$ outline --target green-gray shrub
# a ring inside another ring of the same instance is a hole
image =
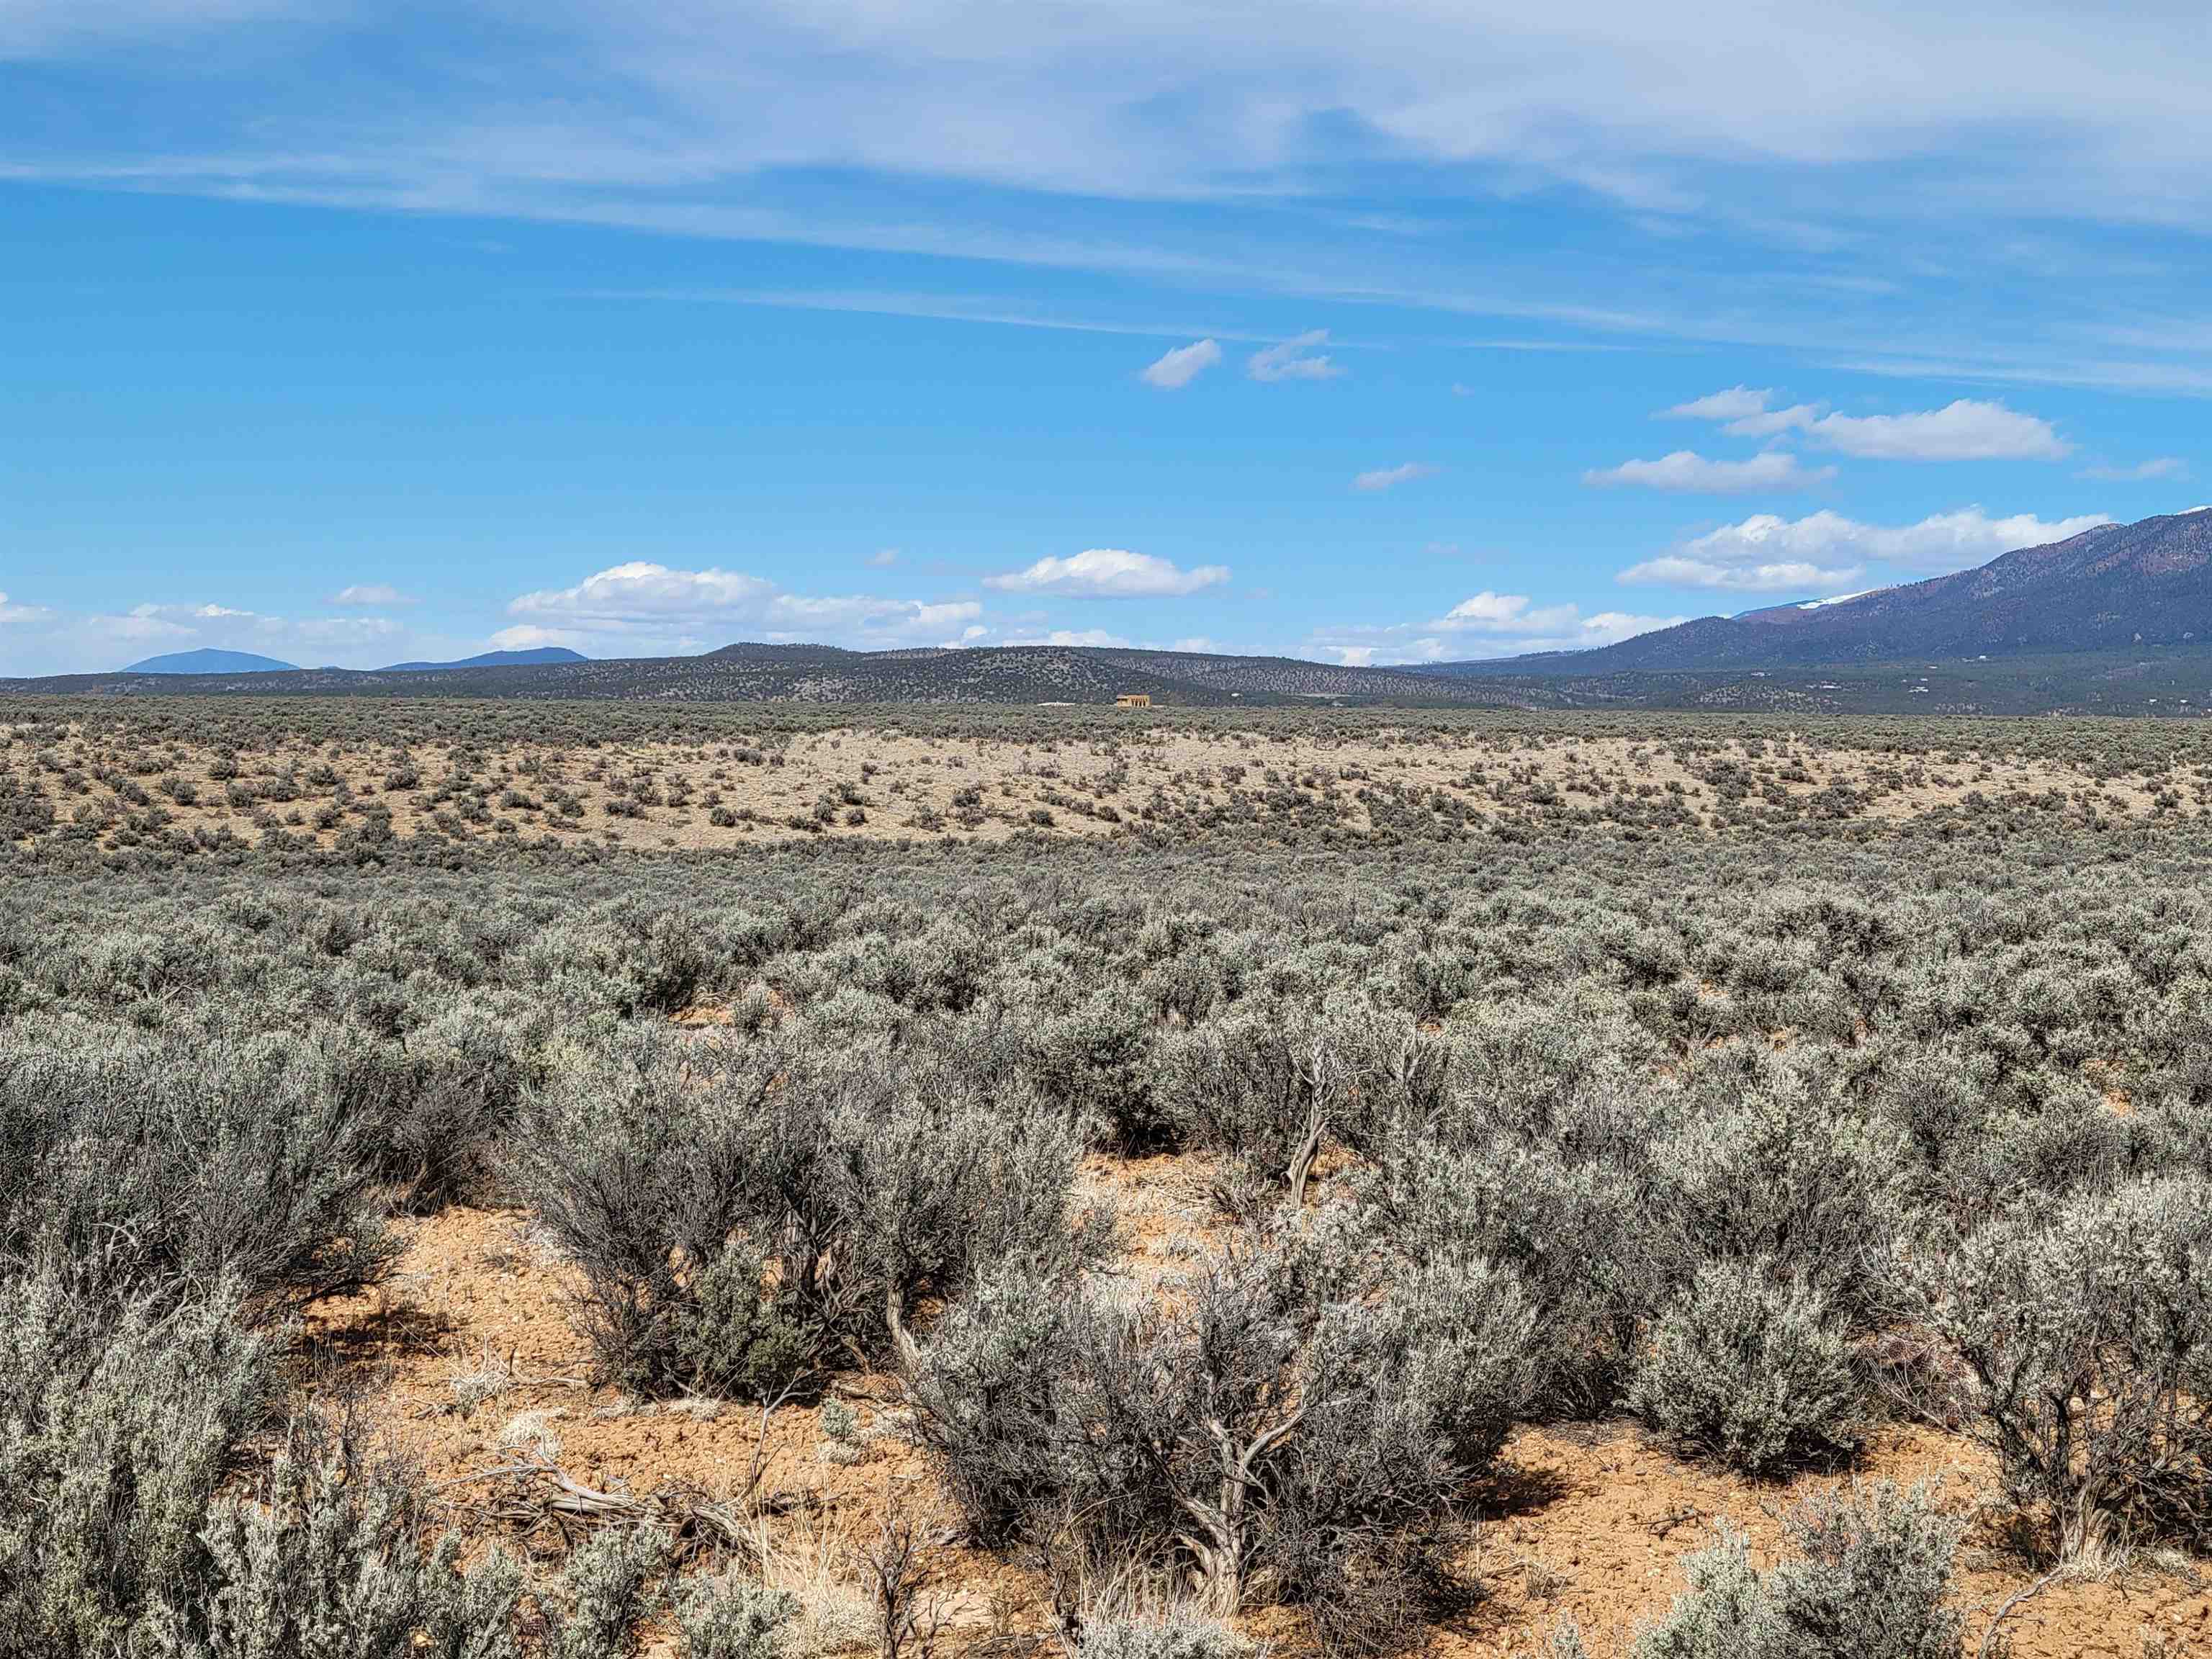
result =
[[[665,1546],[659,1534],[646,1528],[610,1527],[596,1532],[569,1552],[552,1605],[545,1607],[550,1629],[546,1659],[619,1659],[637,1650],[642,1622],[658,1608],[666,1564]]]
[[[685,1588],[676,1606],[680,1659],[782,1659],[788,1650],[790,1628],[799,1612],[799,1603],[789,1594],[769,1588],[734,1571],[696,1578]]]
[[[417,1493],[315,1445],[313,1439],[279,1455],[248,1494],[225,1494],[210,1507],[204,1535],[210,1559],[208,1585],[193,1594],[165,1593],[155,1624],[160,1650],[191,1659],[518,1659],[514,1615],[526,1589],[522,1572],[512,1559],[496,1550],[464,1576],[459,1570],[460,1542],[449,1533],[423,1548]]]
[[[765,1267],[759,1252],[743,1241],[734,1241],[684,1284],[684,1295],[675,1312],[674,1346],[691,1391],[759,1401],[773,1401],[809,1373],[823,1346],[823,1337],[790,1314],[787,1298],[774,1295],[767,1286]]]
[[[1219,1620],[1187,1613],[1170,1613],[1155,1618],[1138,1617],[1087,1620],[1082,1626],[1075,1647],[1076,1659],[1243,1659],[1252,1652],[1252,1645]]]
[[[1936,1514],[1927,1488],[1901,1491],[1886,1483],[1873,1489],[1814,1501],[1784,1516],[1785,1539],[1796,1553],[1762,1574],[1753,1566],[1743,1535],[1724,1527],[1718,1543],[1684,1564],[1689,1587],[1665,1619],[1641,1632],[1634,1659],[1955,1659],[1961,1647],[1962,1621],[1944,1602],[1960,1526]]]
[[[1847,1341],[1820,1292],[1801,1280],[1777,1283],[1771,1262],[1724,1261],[1708,1264],[1660,1320],[1630,1393],[1630,1406],[1650,1426],[1679,1443],[1711,1455],[1748,1474],[1765,1477],[1809,1464],[1831,1463],[1851,1455],[1860,1443],[1866,1413]]]
[[[2144,1179],[2054,1203],[2028,1204],[1971,1236],[1952,1259],[1936,1320],[1978,1384],[1981,1429],[1994,1446],[2007,1493],[2042,1524],[2051,1550],[2063,1558],[2138,1536],[2201,1543],[2212,1537],[2212,1183],[2194,1176]]]
[[[161,1597],[196,1598],[214,1582],[204,1528],[210,1504],[233,1468],[241,1441],[266,1420],[275,1389],[275,1362],[266,1339],[243,1328],[237,1291],[222,1287],[209,1298],[114,1300],[106,1289],[88,1292],[51,1262],[0,1286],[0,1655],[8,1659],[99,1659],[143,1645]]]

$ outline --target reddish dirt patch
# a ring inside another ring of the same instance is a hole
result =
[[[366,1418],[422,1462],[456,1524],[489,1536],[472,1476],[514,1461],[500,1437],[525,1413],[543,1413],[562,1468],[594,1488],[643,1494],[676,1484],[720,1495],[743,1490],[762,1443],[760,1411],[745,1406],[647,1406],[587,1383],[588,1349],[568,1320],[566,1274],[549,1263],[522,1213],[457,1208],[415,1224],[396,1275],[380,1293],[326,1305],[304,1328],[302,1360],[324,1380],[357,1387]],[[1628,1423],[1522,1431],[1508,1447],[1511,1469],[1487,1504],[1467,1566],[1490,1592],[1480,1607],[1435,1632],[1425,1650],[1440,1659],[1534,1654],[1557,1620],[1571,1615],[1597,1656],[1624,1651],[1638,1624],[1662,1615],[1682,1586],[1681,1559],[1709,1544],[1721,1519],[1743,1529],[1762,1563],[1773,1559],[1781,1510],[1832,1480],[1764,1486],[1673,1458]],[[897,1390],[889,1377],[847,1376],[835,1391],[858,1412],[865,1439],[857,1462],[830,1462],[816,1409],[786,1407],[769,1425],[763,1489],[778,1495],[764,1539],[796,1589],[854,1608],[851,1555],[897,1510],[931,1542],[930,1594],[956,1645],[995,1635],[1046,1636],[1051,1621],[1043,1588],[1024,1569],[957,1544],[957,1522],[920,1457],[890,1426]],[[2142,1570],[2046,1589],[2008,1625],[2019,1659],[2212,1656],[2212,1595],[2180,1573]],[[1188,1270],[1220,1245],[1209,1195],[1213,1170],[1200,1159],[1089,1160],[1083,1185],[1120,1211],[1131,1277],[1148,1286]],[[1947,1505],[1977,1511],[1990,1491],[1987,1458],[1968,1442],[1927,1429],[1889,1431],[1870,1448],[1860,1474],[1905,1482],[1940,1477]],[[1979,1547],[1977,1531],[1964,1553],[1960,1591],[1972,1650],[1991,1609],[2033,1576],[2021,1564]],[[1293,1653],[1307,1644],[1296,1617],[1264,1612],[1251,1620],[1252,1633]],[[474,1371],[506,1376],[505,1386],[465,1409],[454,1380]]]

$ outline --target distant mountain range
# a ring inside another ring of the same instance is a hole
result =
[[[279,672],[341,672],[336,670],[306,671],[289,662],[246,653],[210,647],[148,658],[119,672],[125,674],[209,675]],[[568,648],[550,647],[514,651],[494,651],[450,662],[414,661],[393,665],[374,672],[432,672],[454,670],[582,662],[587,659]]]
[[[564,649],[491,653],[453,664],[409,663],[374,671],[298,668],[246,653],[202,651],[151,659],[121,673],[0,682],[8,694],[253,695],[885,703],[1096,704],[1139,693],[1166,707],[1316,704],[2011,714],[2063,711],[2172,714],[2212,708],[2212,508],[2097,528],[2058,544],[2009,552],[1976,569],[1899,586],[1699,619],[1596,650],[1411,667],[1357,668],[1278,657],[1042,646],[857,652],[809,644],[738,643],[696,657],[588,660]]]
[[[1340,702],[1425,706],[1504,704],[1513,698],[1491,687],[1431,678],[1404,669],[1353,668],[1286,658],[1051,646],[858,652],[810,644],[739,642],[699,656],[589,660],[573,653],[501,653],[453,665],[403,665],[368,672],[331,668],[241,671],[211,668],[194,677],[146,671],[0,682],[0,691],[57,693],[495,697],[525,699],[629,699],[704,702],[735,701],[1024,704],[1110,702],[1125,693],[1143,693],[1162,705],[1223,706]]]
[[[289,672],[298,672],[296,665],[250,653],[210,648],[199,649],[155,656],[131,665],[121,672],[127,674],[200,675]]]
[[[567,647],[548,647],[520,650],[493,651],[453,661],[410,661],[389,665],[379,672],[417,672],[580,662],[587,660],[582,654]]]
[[[2099,526],[2063,542],[2008,552],[1978,568],[1843,598],[1767,607],[1729,617],[1708,617],[1594,650],[1437,665],[1431,672],[1468,677],[1668,672],[1705,673],[1731,670],[1798,668],[1869,663],[2125,652],[2140,647],[2212,648],[2212,508]]]

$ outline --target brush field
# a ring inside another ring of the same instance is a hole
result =
[[[1244,1654],[1662,1659],[2212,1655],[2212,742],[2190,724],[1443,713],[725,708],[170,699],[11,702],[0,777],[0,1659],[590,1658],[1231,1659]]]

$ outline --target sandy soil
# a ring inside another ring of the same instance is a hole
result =
[[[534,1448],[592,1489],[645,1494],[678,1486],[719,1497],[744,1492],[759,1457],[769,1505],[757,1537],[769,1578],[800,1595],[824,1650],[865,1646],[868,1626],[853,1559],[894,1511],[910,1518],[928,1544],[928,1600],[955,1651],[990,1638],[1046,1638],[1053,1623],[1046,1588],[1024,1567],[960,1544],[957,1516],[898,1429],[898,1386],[890,1376],[847,1375],[834,1391],[859,1414],[859,1454],[833,1449],[815,1407],[785,1407],[763,1425],[759,1409],[703,1401],[649,1406],[587,1384],[588,1349],[568,1321],[568,1282],[522,1212],[456,1208],[414,1224],[397,1273],[379,1292],[321,1308],[301,1333],[301,1364],[319,1383],[354,1389],[366,1419],[422,1462],[456,1525],[550,1553],[562,1541],[550,1526],[523,1532],[486,1516],[484,1504],[515,1484],[495,1474]],[[1681,1559],[1710,1543],[1722,1519],[1745,1530],[1762,1561],[1772,1559],[1782,1508],[1832,1480],[1764,1486],[1673,1458],[1630,1423],[1522,1430],[1507,1448],[1509,1468],[1479,1509],[1480,1533],[1462,1570],[1480,1577],[1486,1599],[1431,1634],[1425,1650],[1450,1659],[1534,1654],[1557,1620],[1571,1616],[1598,1655],[1616,1652],[1681,1589]],[[2019,1659],[2212,1654],[2212,1595],[2191,1564],[2168,1560],[2046,1589],[2009,1623]],[[1085,1166],[1085,1192],[1116,1202],[1132,1279],[1155,1285],[1219,1248],[1224,1234],[1208,1192],[1217,1172],[1200,1158],[1097,1159]],[[1870,1447],[1857,1474],[1907,1482],[1937,1478],[1948,1506],[1976,1515],[1991,1490],[1989,1462],[1972,1443],[1926,1429],[1892,1428]],[[2033,1576],[2002,1550],[1985,1517],[1970,1533],[1958,1589],[1972,1650],[1993,1608]],[[1288,1654],[1309,1645],[1296,1614],[1257,1613],[1252,1632]]]
[[[179,744],[142,749],[95,730],[41,745],[0,726],[0,769],[37,781],[55,804],[56,830],[117,845],[157,830],[225,831],[251,842],[276,828],[325,843],[386,811],[395,836],[544,837],[647,849],[729,849],[814,834],[836,838],[999,841],[1021,832],[1054,837],[1125,835],[1148,823],[1197,833],[1259,823],[1322,825],[1358,837],[1415,809],[1480,834],[1497,823],[1634,807],[1678,830],[1709,830],[1749,810],[1893,823],[1974,802],[2036,802],[2036,810],[2124,821],[2150,816],[2167,781],[2098,777],[2034,759],[1965,754],[1932,762],[1795,739],[1699,749],[1653,739],[1376,731],[1324,742],[1267,731],[1197,732],[1134,723],[1054,743],[853,729],[694,744],[608,743],[587,749],[502,748],[471,754],[437,744],[403,750],[303,745],[225,757]],[[2180,778],[2176,816],[2201,817],[2212,800],[2207,780]]]

